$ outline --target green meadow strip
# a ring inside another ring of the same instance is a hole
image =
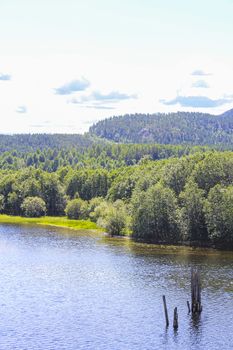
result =
[[[96,230],[101,231],[101,228],[100,228],[93,222],[86,220],[72,220],[68,219],[65,217],[52,217],[48,216],[37,218],[31,218],[16,216],[12,216],[1,214],[0,217],[0,223],[13,224],[28,224],[41,225],[54,226],[65,227],[78,230]]]

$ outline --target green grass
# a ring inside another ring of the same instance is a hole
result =
[[[0,217],[0,223],[15,224],[24,224],[43,225],[47,226],[66,227],[71,229],[80,230],[96,230],[101,231],[101,228],[100,228],[94,223],[90,221],[86,220],[71,220],[66,217],[51,217],[47,216],[38,218],[29,218],[17,216],[12,216],[1,214]]]

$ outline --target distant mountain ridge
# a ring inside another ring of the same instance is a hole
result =
[[[205,113],[189,112],[181,112],[165,114],[161,113],[153,114],[130,114],[122,116],[115,116],[98,122],[89,128],[90,134],[116,142],[123,143],[148,143],[171,144],[204,145],[215,145],[227,147],[233,146],[233,108],[217,116]]]
[[[219,115],[219,116],[224,117],[230,117],[231,118],[232,117],[233,119],[233,108],[229,110],[228,110],[225,112]]]
[[[75,149],[80,151],[94,147],[98,145],[108,145],[111,143],[134,144],[145,144],[178,145],[191,146],[195,145],[202,146],[212,146],[225,149],[233,149],[233,108],[217,116],[209,114],[192,112],[181,112],[165,114],[161,113],[153,114],[135,114],[120,116],[115,116],[98,122],[89,128],[89,132],[83,135],[77,134],[28,134],[0,135],[0,153],[15,150],[22,152],[33,152],[37,150],[51,149],[64,150]]]

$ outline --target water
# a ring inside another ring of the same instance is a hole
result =
[[[233,253],[197,251],[196,253],[187,249],[159,249],[155,247],[132,243],[124,239],[112,239],[85,233],[75,233],[68,230],[22,226],[0,225],[0,349],[67,350],[85,349],[102,350],[109,349],[113,350],[196,349],[227,350],[233,348]],[[192,266],[200,266],[203,285],[203,311],[199,319],[193,319],[187,312],[186,302],[190,297],[190,270]],[[170,320],[174,306],[178,307],[179,327],[176,333],[171,325],[166,331],[162,301],[162,294],[166,295]]]

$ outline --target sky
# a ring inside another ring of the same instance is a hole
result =
[[[132,113],[145,113],[191,111],[219,114],[233,107],[233,23],[232,19],[233,7],[233,0],[116,0],[0,0],[0,133],[85,133],[91,125],[99,120],[116,115]]]

